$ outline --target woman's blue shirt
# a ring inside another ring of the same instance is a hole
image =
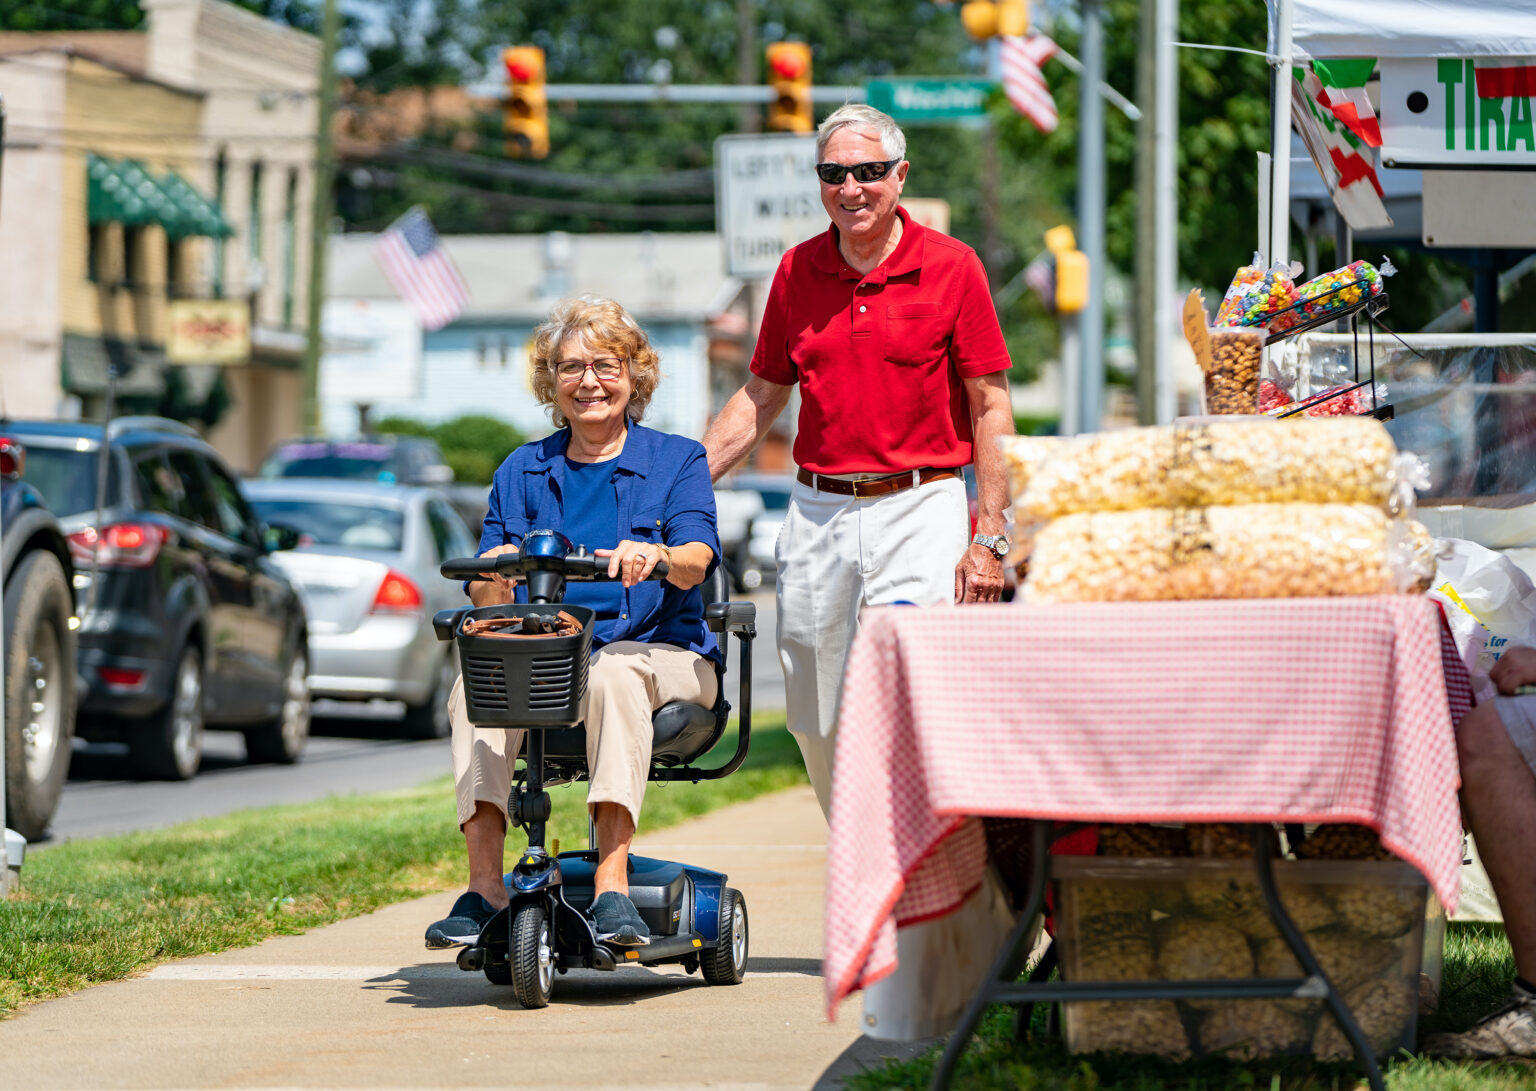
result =
[[[704,448],[697,441],[631,424],[621,455],[604,465],[611,468],[614,508],[604,504],[612,531],[602,536],[590,526],[585,503],[577,511],[567,478],[572,464],[566,458],[569,428],[516,449],[494,474],[479,552],[504,544],[520,545],[524,535],[533,529],[552,529],[591,549],[612,548],[622,539],[676,546],[696,541],[709,545],[714,555],[708,570],[712,573],[720,557],[714,498]],[[704,626],[702,597],[698,587],[683,590],[666,581],[648,581],[627,589],[618,581],[568,584],[566,600],[596,609],[593,647],[625,640],[673,644],[719,660],[717,637]],[[519,585],[516,601],[526,602],[525,588]],[[591,477],[590,467],[580,476]]]

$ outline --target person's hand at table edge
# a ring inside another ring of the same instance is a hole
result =
[[[989,549],[977,544],[971,544],[955,569],[955,599],[957,603],[994,602],[999,601],[1004,584],[1004,578],[1001,560]]]
[[[1536,684],[1536,648],[1518,646],[1507,649],[1489,672],[1489,677],[1501,694],[1513,695],[1522,687]]]

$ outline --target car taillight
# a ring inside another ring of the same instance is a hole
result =
[[[24,471],[25,459],[25,451],[22,445],[14,439],[9,437],[0,437],[0,477],[10,480],[14,480],[20,477]]]
[[[158,524],[129,522],[109,525],[99,535],[95,527],[87,527],[68,535],[71,554],[80,566],[90,565],[95,559],[101,566],[146,567],[155,562],[162,547],[168,539],[169,532]]]
[[[423,603],[421,592],[412,580],[400,572],[390,569],[386,574],[376,594],[373,606],[373,612],[407,612],[419,610]]]
[[[106,684],[117,687],[137,687],[142,683],[146,671],[134,669],[109,667],[100,667],[97,674]]]

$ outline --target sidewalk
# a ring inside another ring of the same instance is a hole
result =
[[[425,926],[448,910],[452,894],[433,895],[298,936],[274,938],[256,947],[160,965],[145,975],[42,1004],[0,1026],[0,1088],[366,1087],[373,1089],[514,1085],[529,1088],[834,1088],[841,1077],[902,1048],[859,1038],[860,1000],[847,1002],[835,1024],[824,1021],[820,962],[826,829],[810,788],[800,787],[751,801],[637,839],[636,852],[722,869],[746,898],[750,921],[750,970],[742,986],[714,989],[674,967],[572,972],[556,979],[553,1005],[541,1011],[523,1011],[507,989],[456,969],[452,951],[426,951],[421,939]]]

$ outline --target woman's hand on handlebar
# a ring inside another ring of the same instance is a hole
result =
[[[470,597],[476,606],[496,605],[513,601],[517,579],[488,571],[489,580],[470,583]],[[478,556],[482,558],[492,558],[508,554],[517,554],[520,550],[515,546],[508,543],[491,548]]]
[[[596,556],[609,558],[608,577],[620,579],[625,587],[629,587],[648,578],[659,561],[668,561],[668,547],[657,543],[621,540],[614,549],[599,549],[594,551]]]

